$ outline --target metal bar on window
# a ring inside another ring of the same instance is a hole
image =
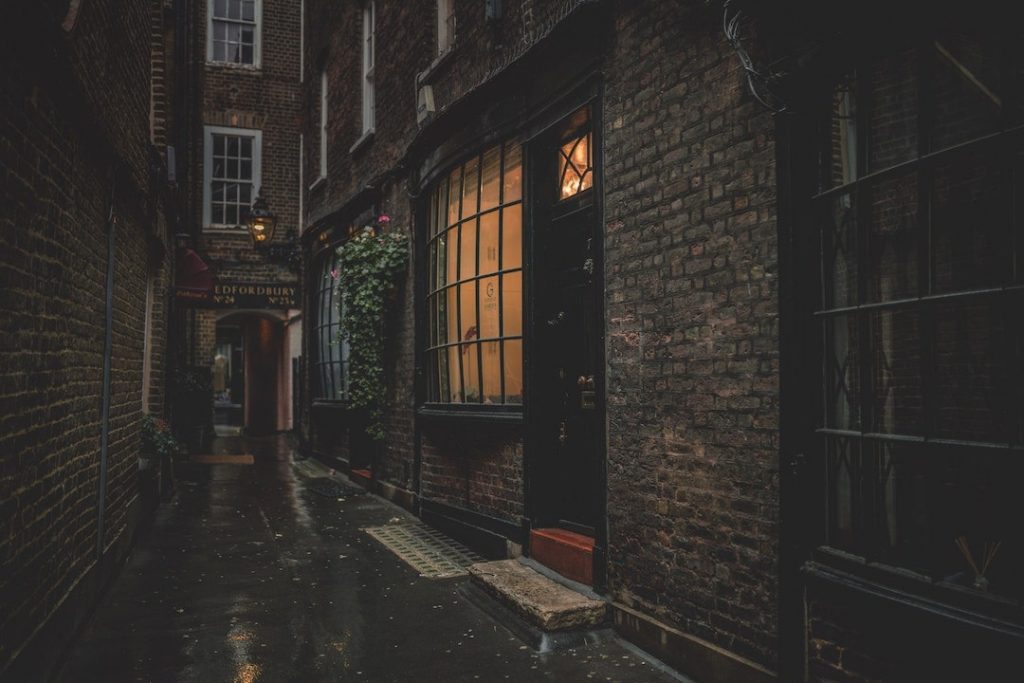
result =
[[[505,333],[504,320],[504,299],[505,295],[504,288],[505,279],[503,246],[504,240],[504,207],[505,154],[506,144],[502,143],[499,155],[499,167],[500,175],[499,180],[497,248],[498,266],[498,298],[497,302],[498,310],[498,337],[503,340]],[[499,390],[502,404],[506,404],[505,381],[505,345],[503,341],[498,341],[499,377]]]
[[[959,291],[937,293],[928,295],[887,301],[872,302],[849,306],[823,310],[814,312],[813,315],[817,317],[829,317],[863,311],[897,309],[922,304],[960,300],[988,296],[996,296],[1024,292],[1024,283],[1001,286]]]
[[[456,250],[455,284],[458,286],[456,290],[456,338],[460,343],[459,351],[456,355],[459,366],[459,382],[460,402],[466,402],[464,369],[462,360],[461,339],[462,341],[461,296],[461,278],[462,227],[460,222],[453,230],[457,233]],[[458,218],[461,218],[461,206],[463,197],[464,175],[465,166],[463,165],[459,172]],[[446,223],[449,219],[451,198],[450,196],[451,188],[449,183],[449,192],[448,205],[446,209]]]

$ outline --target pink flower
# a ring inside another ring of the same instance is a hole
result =
[[[387,214],[382,214],[377,218],[377,222],[382,225],[385,225],[389,223],[391,219]]]
[[[332,269],[330,272],[330,276],[333,280],[337,280],[339,276],[339,271],[336,269]]]

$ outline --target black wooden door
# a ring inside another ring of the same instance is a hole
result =
[[[535,266],[537,270],[535,301],[535,338],[534,395],[539,409],[535,436],[540,457],[532,483],[540,494],[538,523],[563,526],[591,533],[598,522],[599,480],[601,451],[602,403],[598,395],[595,376],[599,369],[600,345],[595,282],[596,214],[592,207],[578,209],[560,217],[550,214],[535,227]]]

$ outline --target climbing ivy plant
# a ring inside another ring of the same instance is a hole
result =
[[[338,276],[340,333],[349,343],[348,398],[351,408],[364,410],[368,418],[366,433],[377,441],[384,438],[383,416],[386,400],[386,387],[383,363],[384,344],[383,331],[385,307],[390,294],[395,291],[405,271],[408,257],[408,240],[401,231],[385,232],[381,229],[391,221],[387,215],[378,216],[375,226],[367,226],[338,249]]]

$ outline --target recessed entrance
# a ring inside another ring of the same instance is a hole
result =
[[[266,315],[234,313],[224,317],[217,322],[212,364],[215,423],[220,429],[233,427],[240,428],[250,435],[264,435],[273,433],[282,428],[279,412],[290,396],[281,397],[279,389],[286,383],[281,381],[284,338],[282,321]]]
[[[600,389],[603,360],[601,304],[600,238],[591,153],[593,138],[588,109],[583,109],[533,149],[537,171],[534,177],[533,270],[533,339],[530,368],[531,438],[528,477],[532,526],[531,553],[536,559],[577,580],[592,583],[594,539],[602,517],[604,404]]]

